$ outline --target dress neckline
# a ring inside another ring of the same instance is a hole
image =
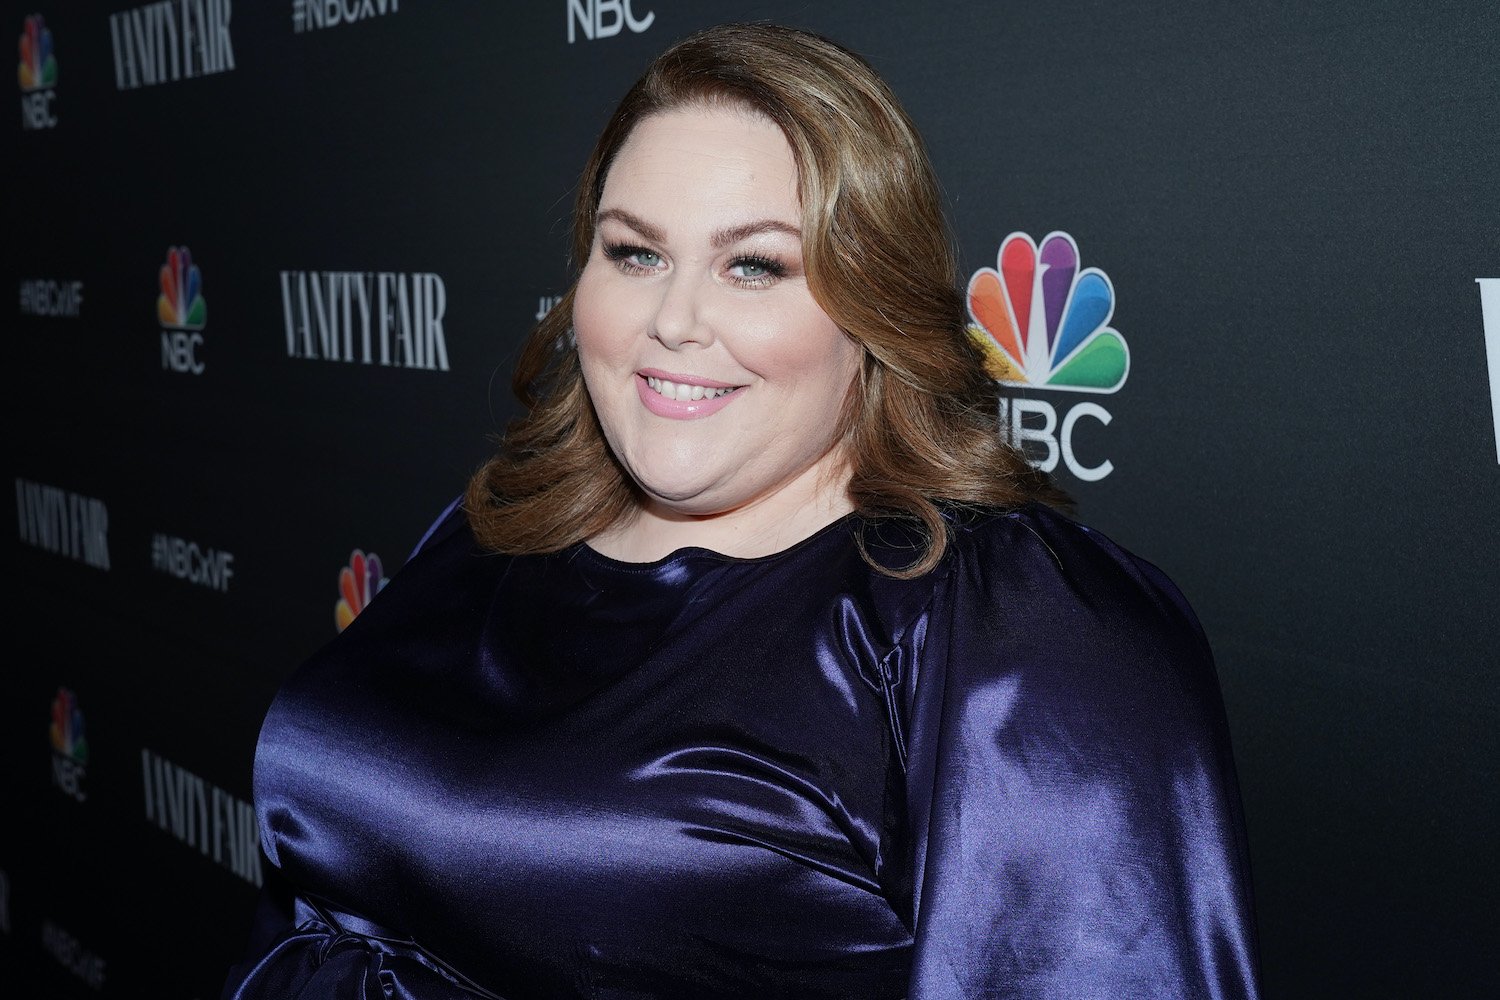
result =
[[[838,532],[838,530],[851,524],[858,518],[858,511],[851,510],[799,540],[777,551],[758,556],[735,556],[702,546],[683,546],[655,560],[640,562],[620,560],[601,553],[582,540],[566,550],[572,558],[578,558],[600,568],[622,572],[651,573],[680,564],[691,559],[706,559],[725,564],[750,565],[770,563],[793,555]]]

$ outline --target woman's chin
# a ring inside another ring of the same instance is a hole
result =
[[[660,475],[648,478],[637,476],[635,481],[644,493],[651,507],[665,516],[700,517],[720,513],[734,505],[723,503],[713,483],[705,480],[701,476],[685,476]]]
[[[647,485],[638,480],[652,513],[665,519],[700,519],[748,511],[774,495],[774,490],[756,491],[716,482],[686,481],[664,481]]]

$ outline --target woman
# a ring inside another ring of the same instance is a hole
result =
[[[1185,601],[1159,571],[1045,506],[1061,497],[998,438],[995,389],[968,337],[932,172],[915,130],[887,88],[859,58],[817,36],[759,24],[710,28],[659,56],[607,125],[582,176],[575,216],[576,285],[527,342],[515,382],[528,411],[378,599],[283,687],[262,728],[254,778],[264,849],[299,892],[293,919],[229,977],[226,997],[902,997],[1244,997],[1256,994],[1248,883],[1232,764],[1208,647]]]

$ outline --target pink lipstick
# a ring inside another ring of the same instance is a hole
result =
[[[650,369],[644,369],[636,373],[636,385],[643,404],[653,414],[672,419],[697,419],[716,413],[738,397],[741,387],[711,379]],[[702,386],[705,394],[699,399],[680,399],[664,394],[651,384],[654,381],[658,387],[665,383],[670,383],[669,387],[675,394],[676,386]],[[731,390],[721,394],[719,390]]]

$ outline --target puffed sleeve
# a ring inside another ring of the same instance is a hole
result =
[[[258,894],[243,959],[228,970],[221,996],[228,998],[254,970],[258,962],[279,939],[295,927],[294,907],[295,887],[288,883],[273,859],[266,855],[264,884]],[[408,563],[425,549],[456,528],[463,515],[460,495],[450,502],[425,530],[407,558]],[[262,824],[260,843],[265,844],[271,842]]]
[[[914,953],[907,1000],[978,998],[1241,998],[1258,996],[1256,953],[1242,817],[1219,689],[1207,641],[1182,595],[1159,570],[1064,516],[1033,507],[958,527],[944,582],[939,583],[922,652],[899,692],[906,726],[908,855],[914,901]]]

